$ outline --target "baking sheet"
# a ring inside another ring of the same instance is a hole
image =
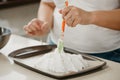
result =
[[[71,49],[65,48],[64,47],[65,52],[72,54],[81,54],[86,61],[87,59],[87,61],[89,65],[90,66],[84,69],[79,72],[74,72],[67,74],[69,73],[65,74],[67,73],[60,73],[52,72],[45,70],[35,68],[34,64],[36,64],[37,60],[42,56],[45,54],[49,54],[49,52],[53,51],[56,46],[54,45],[45,45],[43,46],[37,46],[29,47],[17,50],[13,52],[8,56],[11,56],[13,58],[14,62],[26,68],[31,70],[45,75],[51,77],[59,79],[67,78],[71,76],[73,76],[79,74],[83,74],[90,71],[100,68],[106,65],[106,63],[107,62],[103,61],[102,60],[92,56],[84,54],[85,53],[81,53],[77,51]],[[19,55],[17,54],[21,54],[25,51],[26,52],[31,52],[33,55],[34,53],[34,49],[36,52],[38,48],[39,55],[38,53],[36,56],[34,54],[33,56],[30,54],[31,55],[30,57],[28,53],[28,57],[21,57],[15,58],[15,56]],[[45,52],[45,49],[47,50],[49,49],[51,51]],[[41,50],[43,50],[44,48],[44,51]],[[40,52],[41,51],[43,52]]]

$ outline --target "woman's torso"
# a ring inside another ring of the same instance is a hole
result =
[[[100,52],[104,52],[112,50],[119,48],[120,48],[120,31],[117,31],[109,29],[94,25],[80,25],[80,24],[78,25],[74,28],[67,27],[67,26],[65,27],[64,40],[65,47],[71,48],[82,52],[91,53],[96,52],[94,53]],[[72,5],[80,8],[84,10],[90,11],[103,10],[110,10],[118,8],[119,4],[119,0],[67,0],[69,1],[69,5]],[[56,8],[54,12],[54,27],[50,34],[51,39],[56,43],[60,36],[61,28],[62,17],[61,14],[59,14],[58,10],[60,9]]]

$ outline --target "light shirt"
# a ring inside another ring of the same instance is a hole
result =
[[[110,29],[95,25],[82,25],[78,24],[77,26],[73,28],[69,27],[66,25],[65,29],[64,38],[64,43],[65,47],[67,47],[81,52],[90,53],[98,53],[110,51],[120,48],[120,31]],[[106,10],[110,10],[118,8],[120,4],[119,5],[119,0],[67,0],[69,1],[69,5],[72,5],[87,11]],[[56,7],[54,11],[54,25],[53,29],[50,34],[50,36],[53,42],[57,44],[58,40],[60,37],[61,29],[62,17],[60,13],[59,14],[59,9]],[[56,0],[42,0],[45,1],[53,1],[53,2]],[[56,6],[58,5],[57,3]]]

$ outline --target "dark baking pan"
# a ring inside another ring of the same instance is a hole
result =
[[[68,74],[56,73],[51,72],[38,69],[37,69],[33,66],[35,61],[39,59],[39,58],[45,54],[50,54],[48,53],[56,48],[56,45],[42,45],[40,46],[35,46],[24,48],[14,51],[8,55],[10,56],[8,57],[12,57],[15,63],[26,68],[41,74],[43,74],[50,77],[58,79],[62,79],[74,77],[74,76],[79,75],[86,73],[88,73],[97,69],[101,69],[102,67],[106,65],[106,62],[102,60],[92,56],[79,52],[78,51],[67,48],[64,48],[64,51],[71,54],[80,54],[84,57],[83,58],[87,60],[88,64],[90,64],[89,67],[84,69],[79,72],[72,73]]]

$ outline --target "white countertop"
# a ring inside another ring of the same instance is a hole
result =
[[[55,79],[42,75],[24,68],[16,64],[12,64],[8,58],[7,55],[11,52],[18,49],[30,46],[39,45],[41,44],[41,42],[27,38],[22,37],[17,35],[11,35],[11,37],[8,43],[4,48],[0,50],[0,53],[3,53],[1,54],[0,55],[0,80],[55,80]],[[106,60],[107,64],[107,67],[105,69],[90,73],[91,74],[81,75],[81,76],[70,79],[66,79],[69,80],[120,80],[120,63],[118,63]]]

